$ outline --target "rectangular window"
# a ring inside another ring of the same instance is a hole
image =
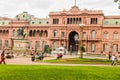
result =
[[[86,39],[86,32],[83,32],[83,39]]]
[[[40,42],[38,41],[36,41],[35,49],[36,47],[36,49],[40,47]]]
[[[58,31],[54,30],[54,34],[53,35],[55,39],[57,36],[57,32]]]
[[[116,44],[113,45],[113,49],[116,53],[118,50],[118,45]]]
[[[0,40],[0,50],[2,47],[2,40]]]
[[[59,20],[60,19],[57,18],[53,19],[53,24],[59,24]]]
[[[103,51],[106,52],[108,51],[108,45],[107,44],[103,44]]]
[[[64,38],[65,36],[65,32],[62,32],[61,38]]]
[[[95,44],[93,42],[91,45],[91,51],[94,52],[95,52]]]
[[[8,47],[8,40],[5,40],[5,46]]]
[[[91,24],[97,24],[98,22],[98,18],[91,18]]]
[[[114,33],[114,39],[118,39],[118,33]]]
[[[104,33],[104,38],[107,39],[108,39],[108,33]]]

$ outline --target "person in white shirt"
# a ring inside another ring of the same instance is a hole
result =
[[[112,55],[111,59],[112,61],[112,65],[114,65],[115,61],[115,55]]]

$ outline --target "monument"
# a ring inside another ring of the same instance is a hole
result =
[[[23,51],[28,50],[28,40],[26,39],[26,35],[25,30],[24,32],[25,27],[20,28],[18,29],[17,38],[13,39],[13,50],[19,50]]]

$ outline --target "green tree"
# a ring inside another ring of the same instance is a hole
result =
[[[86,51],[84,46],[82,44],[80,47],[80,57],[82,60],[83,56],[83,52],[85,52]]]
[[[49,47],[48,46],[47,51],[51,56],[52,49],[53,48]]]
[[[80,49],[83,53],[84,52],[86,51],[84,46],[81,46]]]

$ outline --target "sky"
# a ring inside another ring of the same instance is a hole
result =
[[[75,0],[0,0],[0,16],[5,17],[5,16],[7,17],[14,18],[16,15],[25,11],[32,15],[34,15],[36,17],[40,18],[44,18],[49,15],[49,11],[50,12],[62,11],[64,9],[68,11],[71,7],[75,5]],[[120,15],[120,9],[118,9],[118,3],[114,3],[114,0],[76,0],[76,4],[81,10],[85,9],[92,10],[103,10],[103,13],[106,15]]]

